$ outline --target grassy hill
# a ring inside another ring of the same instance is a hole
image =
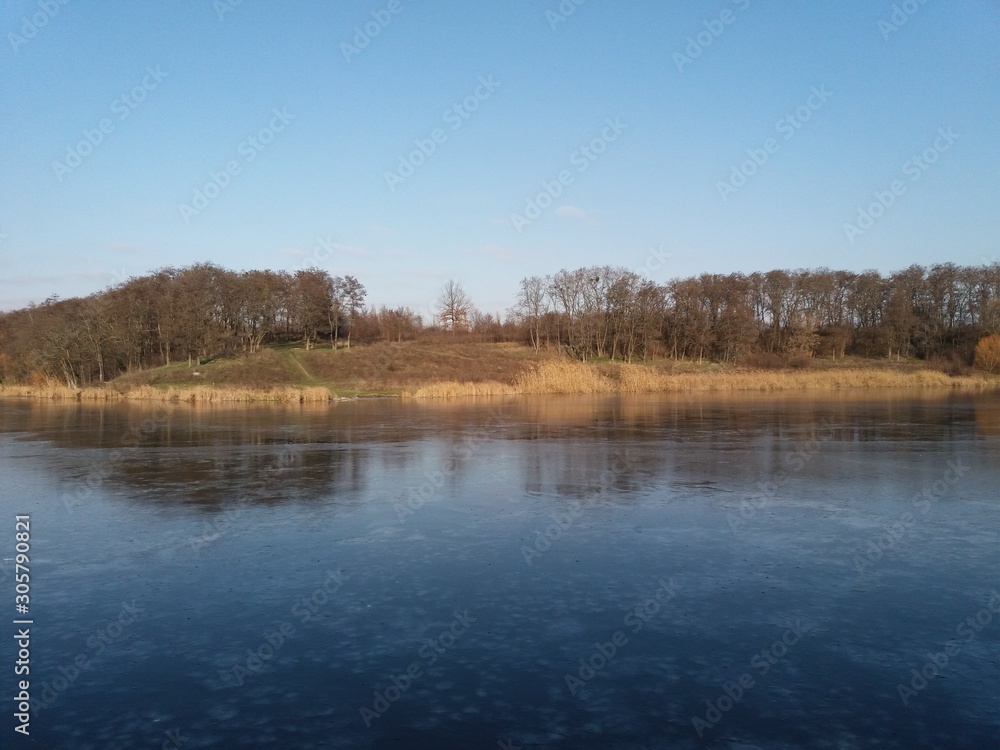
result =
[[[325,401],[333,397],[396,396],[435,397],[528,394],[707,391],[761,391],[899,387],[996,388],[1000,378],[947,366],[935,368],[917,360],[866,360],[854,358],[798,361],[794,367],[777,357],[757,358],[750,367],[666,360],[628,364],[603,360],[581,363],[551,352],[537,352],[518,344],[478,342],[444,337],[427,340],[307,351],[300,345],[274,346],[248,356],[220,358],[194,366],[182,363],[129,373],[105,385],[76,390],[57,385],[0,386],[0,395],[50,398],[168,400],[204,402]]]
[[[325,387],[334,395],[344,397],[382,395],[399,395],[430,383],[454,380],[479,382],[488,381],[513,382],[516,377],[530,370],[532,365],[552,359],[553,355],[535,354],[533,350],[516,344],[499,344],[439,340],[378,344],[337,349],[317,348],[307,351],[300,345],[269,348],[245,357],[218,359],[190,368],[186,362],[125,375],[112,382],[112,387],[123,391],[141,386],[185,388],[197,387],[266,389],[284,386],[307,387]]]

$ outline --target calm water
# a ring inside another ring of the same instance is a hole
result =
[[[992,748],[1000,744],[1000,417],[1000,395],[907,396],[888,393],[857,400],[784,398],[723,400],[652,397],[526,400],[454,405],[379,401],[232,410],[149,406],[0,403],[0,448],[4,606],[13,613],[14,514],[31,514],[31,692],[35,705],[29,746],[14,735],[11,702],[4,713],[3,746],[50,748],[616,748]],[[9,633],[0,684],[6,696],[15,694]]]

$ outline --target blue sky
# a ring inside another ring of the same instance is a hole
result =
[[[720,0],[687,3],[529,0],[417,3],[406,0],[282,3],[247,0],[134,2],[4,2],[0,17],[0,310],[92,292],[159,267],[209,261],[234,269],[319,267],[360,278],[372,303],[428,309],[449,277],[462,282],[479,309],[501,313],[511,304],[520,277],[595,264],[625,266],[659,281],[699,273],[815,267],[891,271],[916,263],[979,264],[997,259],[1000,176],[1000,4],[991,0],[821,3]]]

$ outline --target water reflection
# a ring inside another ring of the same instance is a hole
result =
[[[243,409],[195,408],[189,405],[0,403],[4,513],[30,512],[37,526],[38,622],[46,624],[33,667],[39,691],[82,653],[94,663],[38,715],[36,738],[50,746],[70,749],[161,746],[167,729],[181,728],[187,747],[496,747],[501,740],[523,747],[988,748],[1000,727],[996,698],[1000,619],[968,641],[945,674],[906,706],[895,688],[999,589],[997,395],[881,392],[830,396],[559,398],[446,403],[383,401]],[[754,683],[716,722],[707,711],[746,672]],[[133,601],[140,615],[98,652],[99,635]],[[473,619],[453,644],[423,652],[465,612]],[[806,634],[772,662],[767,660],[775,643],[801,623]],[[591,676],[580,671],[610,642],[616,650]],[[403,691],[400,676],[415,662],[420,672]],[[945,480],[954,461],[968,468],[959,481]],[[653,610],[664,580],[677,591]],[[323,589],[332,572],[344,577],[335,590]],[[713,725],[700,738],[693,716]],[[885,536],[907,511],[914,520]],[[913,503],[930,491],[926,514]],[[367,726],[362,706],[380,714]]]
[[[780,396],[705,394],[667,396],[528,398],[448,402],[372,400],[328,405],[265,406],[235,409],[183,404],[64,404],[25,402],[4,405],[2,429],[81,451],[82,462],[63,471],[69,489],[95,475],[127,496],[145,501],[176,501],[181,494],[195,505],[212,508],[234,501],[244,489],[256,489],[255,498],[262,502],[299,501],[333,492],[363,492],[373,469],[405,477],[432,449],[449,482],[460,480],[470,461],[489,441],[538,441],[537,449],[524,448],[522,491],[582,497],[609,472],[620,490],[637,490],[634,479],[670,472],[680,487],[718,487],[720,477],[733,473],[733,453],[752,445],[767,465],[758,474],[769,477],[788,455],[768,448],[788,439],[805,444],[815,441],[820,430],[836,443],[941,442],[997,433],[1000,415],[996,397],[964,393],[878,391],[837,395],[784,394]],[[670,446],[681,441],[703,448],[696,464],[679,460]],[[628,450],[631,445],[659,440],[661,450]],[[96,464],[87,450],[107,451]],[[629,471],[612,471],[613,463],[625,461]]]

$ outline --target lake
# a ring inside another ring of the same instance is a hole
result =
[[[52,748],[688,748],[764,749],[987,748],[1000,742],[1000,394],[870,392],[845,395],[560,397],[451,402],[364,400],[317,406],[264,406],[233,409],[151,404],[0,403],[3,588],[12,618],[30,617],[30,744],[14,731],[16,700],[5,711],[4,746]],[[30,515],[30,612],[14,615],[15,515]],[[15,696],[13,650],[4,648],[1,686]]]

